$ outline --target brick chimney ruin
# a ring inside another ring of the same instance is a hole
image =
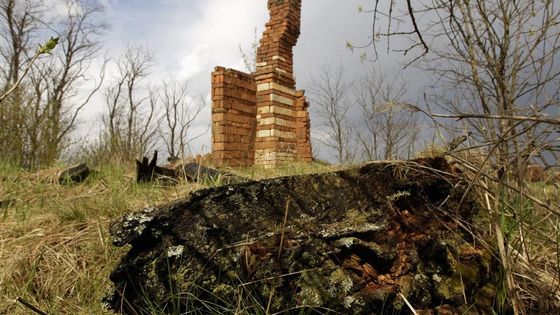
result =
[[[257,51],[256,73],[248,74],[236,70],[216,67],[212,75],[212,157],[215,165],[242,166],[261,165],[267,167],[272,167],[296,161],[310,162],[312,158],[310,138],[310,123],[307,102],[303,92],[295,89],[295,79],[293,75],[293,50],[300,32],[301,0],[268,0],[269,20]]]

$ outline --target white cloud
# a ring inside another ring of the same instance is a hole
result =
[[[217,65],[245,71],[239,45],[246,51],[250,49],[257,27],[257,36],[259,40],[268,19],[266,0],[142,0],[136,1],[98,0],[106,9],[106,19],[112,24],[106,38],[106,47],[111,50],[111,56],[117,56],[122,50],[124,41],[134,42],[151,46],[156,58],[156,65],[153,69],[151,79],[153,84],[157,84],[169,73],[179,78],[189,80],[190,93],[194,95],[209,95],[210,87],[210,74]],[[326,61],[334,64],[343,63],[349,75],[358,78],[368,67],[359,62],[359,53],[352,54],[345,46],[346,41],[357,43],[367,41],[371,26],[371,16],[357,13],[357,5],[367,6],[372,2],[365,0],[304,0],[303,4],[301,34],[294,52],[294,66],[298,88],[304,88],[311,74],[316,73]],[[210,102],[208,108],[201,115],[196,123],[196,131],[204,131],[210,123]],[[210,145],[209,134],[193,142],[193,152],[204,146],[207,152]],[[384,65],[390,64],[395,56],[382,55],[381,58]],[[90,106],[97,109],[104,108],[103,103]],[[112,68],[109,73],[116,72]]]
[[[204,66],[211,62],[209,57],[210,53],[210,49],[209,45],[205,43],[201,43],[196,45],[193,51],[188,54],[187,56],[183,57],[179,63],[180,65],[179,78],[184,79],[188,79],[196,75],[205,70],[206,70]]]
[[[180,73],[189,77],[204,71],[208,73],[217,65],[236,68],[244,71],[239,45],[247,48],[254,39],[254,32],[255,26],[262,31],[264,24],[268,18],[268,13],[266,7],[261,0],[233,0],[227,1],[219,0],[205,1],[200,8],[200,17],[186,28],[182,37],[184,41],[178,48],[184,55],[181,59],[181,68]]]
[[[66,15],[67,13],[67,7],[64,1],[60,0],[44,0],[43,5],[49,9],[45,10],[45,13],[48,18],[52,18],[54,19],[62,17]]]

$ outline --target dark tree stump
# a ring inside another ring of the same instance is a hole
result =
[[[137,175],[136,182],[148,182],[153,180],[156,173],[156,170],[158,154],[157,150],[156,150],[151,160],[148,160],[148,157],[143,157],[142,161],[136,160],[137,170]]]
[[[403,162],[376,163],[337,172],[279,178],[202,190],[172,204],[128,214],[112,224],[111,231],[116,246],[132,245],[110,277],[115,285],[114,293],[106,299],[111,309],[129,314],[141,313],[152,305],[158,305],[160,311],[168,313],[182,312],[223,313],[234,312],[239,302],[247,313],[263,313],[263,308],[274,312],[306,308],[328,309],[345,314],[410,314],[402,295],[418,310],[434,314],[486,313],[490,310],[493,291],[489,285],[491,260],[488,252],[469,244],[470,233],[464,233],[458,220],[467,225],[480,209],[470,196],[460,204],[466,184],[453,174],[443,158]]]
[[[143,157],[142,161],[136,161],[137,167],[137,182],[149,182],[158,179],[162,179],[174,182],[178,181],[181,178],[191,182],[215,182],[219,180],[223,183],[235,183],[247,181],[246,179],[224,172],[211,168],[202,165],[194,162],[182,163],[178,163],[174,166],[168,167],[157,166],[157,152],[156,150],[150,162],[147,157]]]

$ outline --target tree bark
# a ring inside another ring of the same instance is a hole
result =
[[[241,309],[247,313],[280,312],[295,313],[303,308],[328,309],[347,314],[410,314],[402,296],[420,312],[489,312],[494,292],[489,282],[490,253],[469,244],[470,234],[462,230],[478,212],[479,207],[470,196],[460,203],[466,183],[451,173],[451,168],[443,158],[410,161],[371,163],[360,167],[336,172],[278,178],[200,190],[182,200],[157,208],[149,208],[126,215],[110,226],[115,246],[132,245],[110,277],[116,286],[106,301],[113,310],[131,314],[139,314],[153,306],[166,313],[183,312],[233,313]]]

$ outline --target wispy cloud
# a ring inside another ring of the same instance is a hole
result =
[[[182,59],[181,65],[186,68],[195,67],[207,71],[211,70],[215,65],[237,68],[242,71],[243,63],[238,47],[242,45],[248,48],[253,39],[254,29],[256,27],[262,30],[265,22],[268,18],[268,13],[266,7],[261,0],[235,0],[229,1],[213,0],[205,2],[200,19],[192,25],[186,35],[186,45],[183,50],[187,53]],[[185,68],[182,73],[198,74]],[[195,66],[194,62],[199,62]]]

